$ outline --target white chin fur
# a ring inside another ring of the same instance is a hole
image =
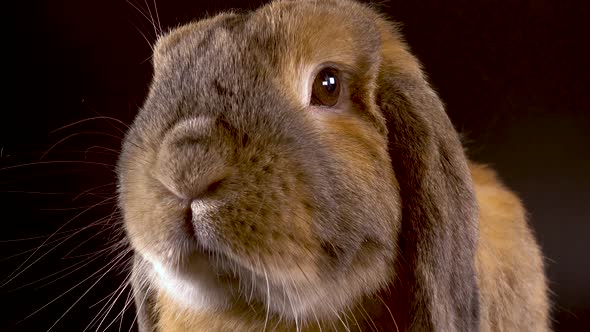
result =
[[[191,311],[211,311],[222,310],[228,308],[231,301],[231,295],[228,289],[217,280],[208,263],[204,257],[192,259],[189,267],[185,268],[181,271],[161,264],[157,259],[153,259],[146,257],[153,267],[153,277],[157,286],[180,305]]]

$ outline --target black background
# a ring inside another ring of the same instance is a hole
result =
[[[91,273],[109,265],[124,250],[112,244],[121,239],[118,217],[100,220],[114,212],[114,165],[125,125],[97,116],[112,117],[130,124],[145,96],[151,76],[150,45],[155,39],[152,26],[142,14],[125,0],[56,0],[48,2],[20,2],[21,8],[4,9],[2,43],[3,92],[0,122],[0,268],[1,280],[40,257],[37,263],[0,288],[1,303],[0,330],[47,330],[58,320],[52,331],[83,331],[106,303],[115,303],[100,328],[118,329],[120,323],[126,331],[134,316],[130,308],[121,321],[116,318],[125,305],[128,293],[99,302],[118,288],[128,273],[122,261],[91,289],[99,275],[84,281]],[[400,0],[379,2],[378,6],[404,25],[404,32],[411,47],[423,63],[456,128],[465,136],[471,159],[494,165],[506,183],[521,196],[530,213],[530,222],[544,251],[552,295],[554,328],[560,331],[575,331],[590,326],[590,211],[590,120],[588,53],[590,6],[587,1],[517,0],[494,1],[428,0],[417,2]],[[203,1],[157,1],[159,21],[164,29],[229,8],[255,8],[261,1],[204,2]],[[90,205],[100,203],[59,230],[71,231],[88,226],[77,233],[56,234],[47,241],[63,239],[65,243],[40,246],[46,238],[21,240],[26,238],[51,234]],[[91,253],[97,253],[95,261],[70,274],[60,270],[81,262]],[[27,255],[11,256],[34,248],[40,249],[26,262]],[[57,298],[43,310],[17,324],[30,313]],[[142,0],[129,0],[146,8]],[[51,283],[54,274],[63,278]],[[87,119],[65,129],[54,130]],[[26,284],[47,277],[36,284]]]

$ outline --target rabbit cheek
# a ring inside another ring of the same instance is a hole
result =
[[[385,139],[378,134],[376,130],[372,129],[351,115],[347,114],[331,114],[327,113],[318,115],[319,125],[321,126],[322,136],[326,143],[337,157],[340,163],[346,163],[350,170],[357,172],[367,172],[364,175],[390,176],[393,184],[393,174],[383,174],[384,170],[391,169],[387,147]]]
[[[321,138],[333,159],[335,173],[344,176],[341,180],[343,186],[338,194],[347,195],[348,203],[338,209],[342,219],[339,223],[349,230],[342,232],[348,236],[326,240],[342,249],[342,252],[330,253],[330,245],[326,246],[325,263],[335,267],[335,273],[346,273],[341,282],[357,288],[355,296],[372,292],[392,276],[391,266],[396,252],[395,241],[400,228],[401,212],[398,184],[394,176],[385,138],[372,126],[355,115],[345,112],[338,114],[323,113],[319,116],[317,125],[321,128]],[[360,283],[358,279],[371,280],[371,282]],[[336,227],[333,225],[325,225],[324,227]],[[330,260],[334,261],[331,265]]]
[[[189,239],[184,233],[176,227],[177,221],[183,219],[182,205],[176,199],[171,199],[169,194],[163,189],[153,183],[141,169],[134,169],[125,171],[125,181],[120,182],[120,204],[123,208],[126,231],[134,249],[144,255],[167,257],[173,266],[181,253],[181,248],[185,247]]]
[[[303,280],[308,276],[316,274],[315,259],[310,253],[314,251],[315,239],[311,227],[312,213],[310,200],[305,193],[305,184],[297,179],[297,171],[286,158],[276,157],[271,165],[261,163],[244,165],[241,174],[241,185],[244,189],[234,189],[241,192],[237,200],[219,211],[219,221],[214,224],[222,245],[227,247],[228,256],[261,277],[266,273],[268,277],[280,279],[287,277],[291,280]]]

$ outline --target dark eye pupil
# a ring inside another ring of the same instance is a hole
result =
[[[316,77],[313,84],[312,91],[312,95],[310,103],[313,105],[326,106],[334,106],[338,102],[340,90],[340,86],[338,77],[336,69],[330,68],[326,68],[319,72]]]
[[[337,84],[336,77],[330,72],[325,72],[322,79],[321,83],[327,92],[332,93],[336,90],[337,86]]]

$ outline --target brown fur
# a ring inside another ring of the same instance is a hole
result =
[[[500,183],[492,170],[480,165],[472,165],[471,169],[480,208],[480,235],[476,259],[482,306],[482,331],[543,331],[548,329],[548,308],[542,258],[540,251],[527,224],[526,215],[520,200]]]
[[[154,51],[154,78],[148,98],[127,136],[119,163],[120,205],[124,213],[127,233],[136,253],[132,281],[141,331],[293,331],[435,330],[440,331],[548,331],[548,310],[542,256],[526,222],[524,209],[518,199],[497,180],[493,171],[467,161],[457,135],[440,102],[396,28],[370,8],[348,0],[306,1],[276,1],[248,14],[223,14],[175,29],[159,40]],[[331,109],[308,105],[310,83],[323,65],[337,68],[342,74],[341,100]]]

